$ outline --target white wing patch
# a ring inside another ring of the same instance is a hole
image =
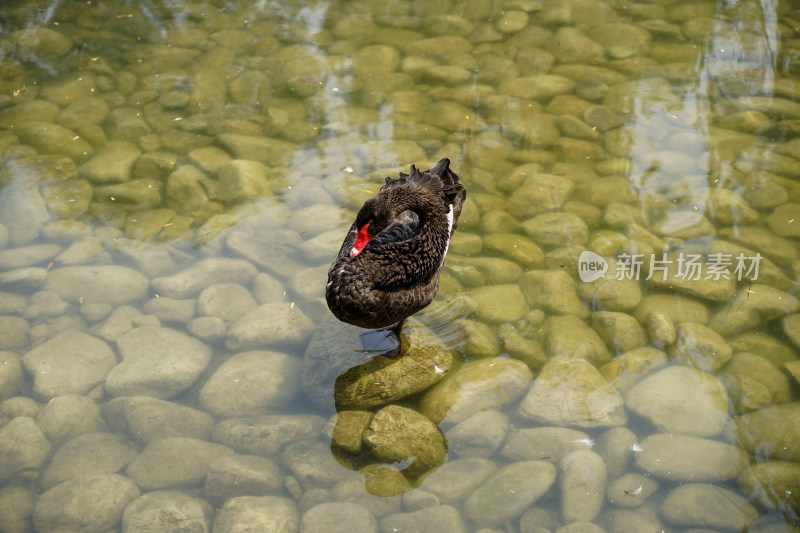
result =
[[[448,228],[447,239],[444,254],[443,254],[441,263],[439,268],[441,269],[443,265],[447,252],[449,248],[449,244],[452,231],[454,215],[452,205],[449,205],[449,210],[447,214]]]

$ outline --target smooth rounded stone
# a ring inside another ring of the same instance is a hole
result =
[[[173,532],[204,532],[209,530],[209,517],[211,513],[208,503],[199,498],[194,498],[180,491],[152,491],[141,496],[132,501],[125,509],[122,515],[121,530],[127,533],[143,533],[155,531]]]
[[[128,466],[125,471],[126,475],[144,490],[154,490],[171,488],[196,487],[203,483],[209,464],[217,457],[234,453],[231,449],[223,445],[186,437],[167,437],[150,443]]]
[[[736,281],[732,274],[712,272],[710,259],[698,266],[697,270],[693,271],[691,266],[686,266],[682,264],[684,258],[683,254],[670,253],[665,257],[666,264],[652,264],[653,276],[647,281],[648,285],[658,289],[671,290],[718,302],[728,302],[736,292]],[[718,266],[724,265],[724,261],[716,264]],[[664,268],[659,274],[656,269]]]
[[[35,348],[23,356],[22,362],[26,370],[33,376],[34,382],[33,390],[35,395],[43,399],[47,399],[65,394],[85,394],[102,382],[117,363],[116,355],[104,341],[77,331],[66,331]]]
[[[81,174],[93,182],[98,183],[118,183],[130,180],[132,166],[142,153],[138,146],[130,141],[118,140],[109,142],[81,167]]]
[[[289,442],[316,439],[325,424],[325,420],[318,415],[265,415],[265,416],[245,418],[230,418],[217,423],[212,432],[212,439],[228,446],[241,453],[265,456],[276,455]]]
[[[592,364],[583,359],[575,359],[568,356],[559,356],[548,360],[520,404],[519,415],[526,419],[550,424],[588,428],[624,425],[628,421],[621,394],[608,383]]]
[[[673,344],[677,338],[677,334],[675,324],[665,314],[657,312],[651,312],[646,316],[645,324],[650,342],[660,347],[662,347]]]
[[[465,501],[463,511],[467,517],[481,527],[495,526],[514,519],[521,515],[527,508],[545,494],[554,483],[556,476],[556,467],[551,463],[543,461],[521,461],[507,466],[497,471],[482,483]]]
[[[709,315],[707,306],[694,299],[682,295],[672,294],[652,294],[643,298],[640,303],[634,310],[633,314],[640,323],[644,323],[650,313],[656,312],[662,314],[675,324],[682,322],[688,322],[700,324],[707,324]]]
[[[766,509],[797,509],[800,497],[797,489],[800,478],[800,467],[797,463],[784,461],[768,461],[749,466],[739,478],[738,483],[741,490],[762,507]]]
[[[498,469],[491,460],[480,458],[464,458],[449,461],[437,469],[421,478],[420,487],[436,496],[442,504],[458,504],[471,493]]]
[[[447,425],[460,423],[478,412],[490,409],[499,409],[513,402],[523,394],[533,378],[531,371],[524,363],[514,359],[497,357],[497,358],[475,360],[466,363],[455,372],[448,373],[444,379],[423,395],[420,401],[420,411],[432,420]]]
[[[0,479],[7,480],[22,471],[29,469],[37,469],[43,464],[51,449],[51,444],[45,437],[40,428],[32,418],[25,416],[18,416],[0,428]]]
[[[226,322],[234,322],[259,306],[250,291],[237,283],[221,283],[216,285],[212,285],[201,292],[197,300],[197,311],[200,315],[220,318]]]
[[[523,29],[527,24],[530,16],[524,11],[512,9],[501,13],[500,17],[494,22],[494,26],[499,32],[508,34],[515,33]]]
[[[571,63],[590,64],[599,62],[603,57],[604,52],[602,46],[588,37],[581,31],[575,28],[562,26],[549,38],[545,44],[545,49],[554,55],[555,59],[558,63]]]
[[[321,531],[336,533],[348,533],[357,531],[367,533],[373,532],[378,533],[378,523],[374,516],[365,508],[357,503],[347,502],[330,502],[317,505],[311,508],[303,515],[298,532],[303,533],[315,533]]]
[[[606,496],[609,502],[614,506],[631,508],[641,506],[650,496],[656,492],[659,486],[658,482],[647,476],[637,473],[631,473],[619,477],[610,481],[606,489]]]
[[[764,357],[753,353],[740,352],[734,354],[729,362],[723,369],[722,379],[727,375],[746,377],[753,379],[767,388],[770,394],[770,402],[781,403],[791,402],[791,385],[788,376],[780,370],[772,363]]]
[[[628,471],[634,449],[637,445],[638,440],[635,434],[627,428],[623,427],[616,427],[608,430],[601,434],[597,441],[597,447],[595,451],[604,459],[609,477],[619,476]]]
[[[521,218],[535,215],[552,210],[559,209],[569,198],[575,186],[572,181],[561,176],[538,172],[539,165],[527,164],[519,167],[506,179],[509,183],[522,182],[508,200],[507,207],[509,213],[515,217]]]
[[[331,315],[326,315],[314,332],[305,354],[303,366],[303,388],[308,398],[320,408],[331,409],[336,404],[339,409],[359,409],[383,405],[422,391],[441,380],[456,362],[454,355],[435,334],[412,319],[405,324],[404,333],[407,339],[407,349],[397,358],[375,357],[385,353],[385,348],[364,347],[363,329],[339,322]]]
[[[232,202],[241,202],[273,195],[268,178],[268,168],[262,163],[256,161],[236,159],[222,165],[218,171],[219,190],[218,194],[223,201]]]
[[[300,247],[303,257],[312,264],[326,263],[336,256],[341,246],[341,231],[335,230],[331,230],[306,240]]]
[[[588,318],[589,313],[577,293],[577,283],[567,272],[559,270],[533,270],[523,273],[519,278],[519,285],[529,304],[533,308],[560,315],[574,315],[580,318]]]
[[[442,464],[446,458],[447,450],[444,437],[439,429],[430,419],[411,409],[395,405],[390,405],[379,410],[373,417],[364,433],[364,441],[376,458],[384,461],[399,462],[412,461],[402,470],[411,476],[415,477]]]
[[[774,319],[796,312],[800,309],[800,303],[796,298],[785,292],[763,284],[753,284],[745,291],[741,291],[735,296],[713,316],[709,324],[719,335],[726,336],[760,326]]]
[[[509,425],[508,417],[500,411],[494,410],[488,410],[479,412],[450,428],[445,434],[449,450],[461,457],[490,457],[497,451],[508,435]]]
[[[296,144],[278,139],[230,133],[222,133],[215,138],[221,147],[228,149],[237,159],[258,161],[269,166],[286,166],[291,164],[293,155],[299,148]]]
[[[502,232],[510,232],[516,229],[518,223],[516,219],[504,210],[500,209],[489,209],[483,213],[479,227],[481,231],[487,234],[490,234]]]
[[[225,361],[208,380],[200,391],[199,399],[204,408],[217,416],[224,418],[239,416],[255,416],[263,413],[280,411],[292,405],[297,399],[301,390],[301,372],[302,362],[299,358],[278,352],[262,351],[251,351],[236,354]]]
[[[386,468],[386,465],[381,463],[374,463],[358,470],[358,474],[364,478],[364,491],[377,498],[387,497],[388,498],[396,498],[403,494],[413,490],[413,489],[407,478],[400,471]],[[374,513],[375,509],[369,509]]]
[[[520,224],[521,229],[540,246],[549,247],[555,247],[569,245],[585,245],[589,240],[587,223],[573,213],[561,212],[563,213],[543,213],[525,221]]]
[[[800,204],[786,203],[775,208],[771,215],[766,218],[768,227],[777,235],[784,237],[800,237],[800,230],[795,222],[795,216],[800,214]]]
[[[32,321],[46,319],[63,315],[69,306],[69,304],[63,301],[57,294],[46,291],[40,291],[31,296],[30,301],[30,305],[24,310],[23,315],[24,318]]]
[[[177,299],[183,299],[195,296],[213,284],[232,283],[247,284],[257,275],[257,269],[249,262],[241,259],[221,258],[207,258],[187,268],[176,274],[166,277],[157,278],[152,281],[153,288],[161,296]]]
[[[195,316],[196,301],[193,299],[179,300],[162,297],[160,298],[154,298],[148,301],[142,306],[142,310],[148,315],[157,317],[159,321],[186,324]]]
[[[737,477],[748,464],[748,455],[738,447],[718,441],[677,434],[652,434],[640,442],[640,448],[634,455],[637,466],[645,472],[659,478],[680,482],[713,482],[724,481]]]
[[[106,378],[105,387],[107,392],[115,397],[143,395],[161,399],[167,399],[189,388],[210,363],[211,351],[205,344],[178,331],[157,326],[147,325],[132,330],[117,339],[117,348],[122,358],[122,362],[111,370]]]
[[[735,419],[735,442],[751,453],[777,460],[800,461],[800,449],[796,444],[800,435],[800,427],[797,423],[800,418],[800,403],[795,402],[770,406],[754,412],[741,415]]]
[[[524,428],[511,431],[500,452],[503,457],[513,461],[524,460],[547,460],[557,463],[566,455],[574,451],[587,449],[593,446],[594,442],[587,433],[573,429],[558,427],[537,427],[535,428]]]
[[[209,414],[186,406],[146,396],[125,396],[111,400],[103,406],[103,416],[109,426],[115,430],[132,436],[139,442],[145,445],[157,440],[169,437],[185,437],[199,439],[207,439],[214,425],[214,420]],[[59,399],[55,398],[51,403]]]
[[[591,328],[579,318],[573,315],[565,315],[561,316],[550,316],[541,326],[542,338],[548,357],[569,356],[584,359],[594,365],[602,365],[611,360],[611,356],[605,343],[596,330]]]
[[[278,347],[298,348],[304,346],[310,338],[315,328],[314,324],[300,308],[289,302],[271,302],[262,305],[246,314],[232,324],[228,330],[225,342],[227,349],[234,351]]]
[[[718,435],[724,429],[728,416],[728,400],[723,385],[715,376],[693,368],[680,365],[668,367],[644,378],[631,388],[625,395],[625,405],[631,411],[647,419],[662,432],[707,437]]]
[[[421,533],[436,533],[444,531],[455,533],[466,533],[467,529],[459,512],[453,507],[446,505],[435,505],[409,513],[396,513],[385,516],[381,521],[381,531],[413,531]]]
[[[0,270],[8,270],[37,265],[44,264],[51,260],[62,251],[62,247],[57,244],[39,244],[34,245],[19,247],[0,251]]]
[[[252,283],[252,294],[255,298],[258,304],[262,304],[277,301],[286,301],[286,291],[282,284],[271,275],[264,273],[258,273]]]
[[[283,491],[284,476],[277,464],[269,459],[255,456],[243,455],[222,455],[213,460],[209,465],[205,481],[204,495],[213,505],[220,506],[232,498],[243,496],[254,496],[281,495]]]
[[[605,464],[599,455],[589,450],[578,450],[569,453],[562,458],[558,466],[560,476],[559,481],[562,520],[566,523],[579,522],[590,522],[597,517],[605,501],[606,480],[607,476]]]
[[[658,235],[684,239],[689,239],[701,237],[709,235],[714,235],[714,228],[710,221],[701,213],[692,211],[674,211],[668,213],[654,225],[653,231]]]
[[[136,308],[129,306],[122,306],[116,308],[103,322],[94,325],[91,329],[91,333],[107,341],[111,342],[115,341],[120,337],[135,328],[134,323],[141,320],[144,315]]]
[[[668,348],[669,357],[675,358],[683,364],[697,368],[704,371],[716,371],[722,368],[731,359],[732,349],[719,334],[705,325],[688,322],[682,322],[675,326],[677,337],[676,343]]]
[[[7,485],[0,489],[0,516],[3,516],[3,523],[4,531],[10,533],[23,533],[31,530],[31,519],[33,514],[36,498],[32,490],[26,487],[11,485]]]
[[[543,251],[534,243],[529,239],[521,235],[512,233],[494,233],[483,238],[482,242],[478,242],[479,246],[473,250],[468,250],[468,253],[479,253],[483,247],[490,251],[502,254],[502,255],[526,268],[538,268],[543,266],[545,258]]]
[[[297,258],[297,247],[286,244],[285,235],[281,232],[275,232],[271,235],[254,236],[242,231],[234,231],[229,234],[226,245],[232,252],[249,260],[266,270],[271,274],[283,278],[291,278],[299,271],[303,270],[306,266]],[[300,235],[294,234],[299,239]]]
[[[508,285],[491,285],[473,288],[470,294],[477,304],[476,317],[482,321],[492,323],[504,323],[522,319],[528,311],[528,306],[524,296],[517,285],[506,284]]]
[[[580,298],[592,304],[592,307],[609,311],[628,311],[636,307],[640,302],[642,298],[640,283],[635,280],[619,280],[612,278],[603,277],[590,282],[583,282],[577,285],[577,291]]]
[[[665,366],[669,360],[666,354],[662,351],[652,347],[641,347],[619,355],[598,369],[605,379],[620,391],[625,392],[637,382],[645,374],[655,369]]]
[[[15,349],[20,348],[28,344],[28,334],[30,327],[27,321],[21,317],[13,316],[0,316],[0,350]],[[0,376],[2,376],[3,371],[0,369]]]
[[[759,252],[781,265],[785,265],[797,260],[800,255],[792,240],[776,236],[770,229],[757,226],[742,226],[738,225],[734,228],[724,228],[719,231],[719,236],[724,239],[732,241]]]
[[[647,345],[647,335],[637,320],[631,315],[624,313],[605,311],[597,311],[592,314],[592,327],[609,347],[617,354],[628,352]]]
[[[631,57],[644,55],[648,52],[652,37],[646,29],[636,25],[620,23],[612,23],[593,26],[588,32],[590,37],[604,47],[606,55],[612,59],[623,59]]]
[[[227,330],[226,323],[221,319],[214,317],[198,317],[187,322],[187,329],[191,335],[202,341],[212,344],[221,344],[225,337]]]
[[[33,524],[36,531],[79,531],[89,533],[102,533],[117,527],[126,506],[140,495],[140,491],[132,481],[122,476],[114,474],[96,474],[75,478],[57,485],[42,494],[36,503],[33,516]]]
[[[522,77],[506,81],[500,84],[498,88],[498,93],[524,99],[533,100],[550,98],[557,95],[570,94],[573,90],[576,83],[571,79],[561,76],[550,74],[537,74],[537,75]]]
[[[72,130],[56,124],[44,122],[27,122],[19,125],[14,131],[22,142],[35,148],[39,153],[64,155],[76,161],[87,159],[94,153],[92,146]]]
[[[484,283],[497,284],[515,283],[522,273],[523,269],[516,263],[505,259],[493,257],[460,257],[452,256],[452,261],[450,265],[473,267],[480,273],[485,280]]]
[[[16,396],[0,402],[0,422],[4,424],[17,417],[27,417],[32,418],[40,411],[41,407],[35,400],[24,396]]]
[[[146,294],[150,283],[143,275],[136,271],[125,267],[110,265],[101,266],[69,266],[51,270],[47,274],[43,290],[54,292],[68,302],[108,303],[112,305],[123,305],[129,302],[142,299]]]
[[[0,195],[0,221],[7,230],[10,242],[14,245],[23,245],[34,241],[42,232],[44,224],[50,221],[50,215],[45,202],[37,187],[29,187],[13,183],[5,186],[3,190],[3,195]]]
[[[462,347],[464,354],[467,358],[475,358],[496,357],[500,352],[500,346],[497,340],[496,335],[492,328],[484,322],[475,320],[461,319],[456,322],[458,329],[462,331],[466,339]]]
[[[68,394],[52,398],[35,416],[35,420],[48,440],[56,445],[65,440],[82,434],[96,431],[101,424],[100,410],[94,400],[84,396]]]
[[[660,506],[659,511],[660,516],[667,522],[676,526],[706,528],[729,531],[747,531],[752,524],[759,518],[759,512],[741,496],[724,488],[708,484],[685,484],[674,489],[669,493]]]
[[[11,288],[15,290],[35,290],[40,288],[45,282],[47,276],[47,272],[45,268],[29,268],[11,270],[6,272],[0,273],[0,287],[4,287]]]
[[[358,78],[366,80],[374,76],[381,76],[395,72],[400,63],[400,54],[397,49],[391,46],[377,44],[360,48],[353,59],[353,71]]]
[[[64,481],[86,475],[109,473],[115,473],[127,466],[139,453],[138,445],[123,435],[114,433],[88,433],[73,438],[65,442],[56,450],[49,463],[44,469],[40,478],[41,487],[45,490]]]
[[[214,521],[212,530],[216,533],[238,533],[244,531],[257,531],[265,533],[288,533],[298,531],[300,519],[296,505],[291,499],[275,496],[241,496],[227,501],[218,511]]]
[[[47,62],[56,58],[66,55],[71,50],[74,43],[70,38],[54,30],[47,28],[31,28],[13,32],[8,36],[10,41],[18,47],[17,52],[19,58],[27,61],[34,60],[38,60]]]
[[[279,456],[283,466],[290,471],[303,490],[310,490],[316,488],[329,488],[349,477],[353,472],[346,470],[331,454],[330,446],[317,440],[297,440],[286,445]]]
[[[0,350],[0,401],[9,398],[18,390],[24,379],[24,372],[20,356],[14,352],[4,350]]]

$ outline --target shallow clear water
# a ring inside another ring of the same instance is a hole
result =
[[[800,304],[798,297],[800,218],[800,11],[788,1],[572,1],[375,2],[9,2],[0,7],[0,503],[0,530],[7,531],[107,530],[231,530],[249,524],[262,531],[600,531],[797,531],[800,505]],[[332,321],[323,298],[327,269],[360,205],[411,163],[425,170],[446,156],[469,192],[433,304],[407,324],[403,357],[378,357],[381,339]]]

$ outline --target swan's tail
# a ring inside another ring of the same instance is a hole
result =
[[[384,188],[409,182],[413,182],[418,185],[440,193],[442,199],[447,206],[452,209],[453,217],[453,223],[451,232],[455,230],[457,221],[463,206],[466,195],[466,191],[458,176],[450,168],[450,159],[444,158],[437,163],[434,167],[421,173],[414,164],[410,166],[410,174],[400,173],[400,179],[387,178]]]

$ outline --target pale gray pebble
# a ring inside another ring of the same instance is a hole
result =
[[[33,393],[40,398],[47,399],[66,394],[85,394],[104,381],[109,373],[117,362],[117,358],[107,343],[95,337],[75,331],[65,331],[23,355],[23,364],[34,380]]]
[[[412,512],[391,514],[382,518],[380,523],[382,531],[412,531],[422,533],[439,533],[443,532],[466,533],[467,529],[459,512],[456,508],[445,505],[435,505]]]
[[[442,504],[459,504],[482,483],[498,469],[490,459],[481,458],[466,458],[448,461],[441,467],[424,476],[419,487],[436,495]]]
[[[619,476],[628,471],[631,459],[638,442],[636,435],[630,429],[623,427],[616,427],[606,431],[598,437],[595,452],[599,454],[604,459],[609,477],[614,477]]]
[[[297,508],[295,503],[287,498],[275,496],[243,496],[228,500],[219,510],[215,518],[212,530],[216,533],[236,533],[242,531],[258,531],[262,533],[280,533],[297,531],[300,522]]]
[[[30,526],[36,500],[36,497],[32,490],[24,486],[6,485],[0,489],[0,514],[3,518],[3,526],[8,533],[21,533],[30,531]]]
[[[737,478],[748,464],[748,456],[743,450],[733,445],[714,440],[676,434],[652,434],[641,441],[639,451],[634,455],[637,467],[646,473],[658,478],[679,482],[719,482]]]
[[[148,533],[158,531],[167,532],[172,531],[199,532],[205,532],[210,530],[209,518],[213,511],[208,503],[201,498],[192,497],[180,491],[153,491],[140,496],[129,503],[122,514],[122,530],[126,533]]]
[[[285,302],[272,302],[263,304],[245,315],[231,325],[228,331],[225,343],[227,348],[233,351],[279,347],[296,348],[303,346],[308,342],[315,328],[314,324],[298,306]]]
[[[563,457],[559,463],[559,482],[562,520],[566,523],[579,522],[590,522],[597,517],[605,501],[605,491],[607,476],[605,465],[601,457],[597,454],[589,450],[579,450],[570,453]]]
[[[254,297],[244,286],[236,283],[225,283],[212,285],[203,290],[197,300],[197,310],[199,315],[219,318],[228,323],[234,322],[258,306]]]
[[[303,489],[308,490],[312,488],[330,488],[339,481],[345,479],[350,471],[345,468],[331,455],[330,446],[324,444],[318,440],[297,440],[285,446],[280,455],[282,465],[293,474]]]
[[[302,493],[298,500],[298,507],[301,512],[304,512],[313,507],[320,504],[330,502],[332,498],[330,491],[326,489],[311,489]],[[290,476],[290,479],[296,484],[296,480]],[[298,484],[297,491],[302,491]]]
[[[134,329],[117,339],[117,347],[123,361],[109,372],[105,382],[106,391],[114,396],[146,395],[161,399],[167,399],[189,388],[198,378],[210,362],[212,350],[202,342],[176,330],[150,325]]]
[[[191,320],[187,323],[187,330],[191,336],[211,344],[220,344],[224,339],[227,332],[227,326],[222,319],[215,317],[199,317]]]
[[[28,320],[43,319],[63,315],[70,305],[60,298],[58,294],[48,291],[39,291],[31,296],[28,307],[23,312],[23,317]]]
[[[191,257],[184,257],[185,254],[168,245],[147,246],[143,247],[141,241],[133,239],[125,239],[118,237],[106,243],[113,252],[115,258],[119,258],[122,262],[129,263],[136,269],[149,278],[154,278],[165,275],[175,269],[176,260],[188,261]],[[109,239],[104,235],[97,238],[102,242]]]
[[[4,249],[8,245],[9,239],[9,232],[7,228],[2,224],[0,224],[0,250]]]
[[[747,531],[760,515],[757,509],[741,496],[734,492],[721,487],[709,484],[695,484],[691,483],[679,486],[671,491],[662,502],[659,509],[659,515],[667,522],[676,526],[691,527],[706,527],[714,530],[737,531]]]
[[[90,323],[96,322],[105,318],[112,312],[112,306],[107,303],[85,303],[80,305],[80,314]]]
[[[116,474],[97,474],[78,477],[55,486],[43,493],[36,502],[33,517],[35,531],[84,531],[88,533],[101,533],[117,527],[126,506],[141,493],[134,482],[127,478]]]
[[[449,429],[445,434],[449,449],[461,457],[489,457],[494,454],[506,438],[509,427],[508,417],[500,411],[492,410],[487,410],[475,414]]]
[[[31,187],[25,186],[20,183],[13,183],[3,189],[3,193],[0,197],[0,221],[8,232],[12,245],[22,245],[33,241],[40,234],[45,223],[51,219],[45,202],[39,192],[37,187]]]
[[[439,505],[439,498],[433,493],[421,488],[416,488],[407,492],[402,495],[402,502],[404,510],[410,513],[422,509]]]
[[[102,424],[99,408],[94,400],[85,396],[70,394],[53,397],[35,416],[35,420],[48,440],[54,444],[58,444],[65,440],[82,434],[96,431]]]
[[[592,324],[594,328],[606,344],[617,355],[646,345],[648,340],[645,331],[634,317],[626,313],[606,311],[599,311],[592,314]]]
[[[196,304],[196,300],[192,299],[173,299],[165,297],[159,297],[148,300],[142,307],[142,311],[147,314],[157,317],[161,322],[186,324],[195,316]]]
[[[281,495],[283,491],[284,476],[279,466],[270,459],[256,456],[244,455],[223,455],[213,460],[209,465],[204,487],[205,496],[213,505],[220,506],[226,501],[232,498],[242,496],[254,496]]]
[[[300,523],[299,533],[314,533],[322,531],[333,533],[349,533],[357,531],[367,533],[379,533],[377,519],[363,507],[355,503],[347,502],[328,502],[313,507],[304,514]]]
[[[218,422],[212,431],[212,440],[225,444],[240,453],[268,456],[277,454],[285,444],[298,440],[316,439],[325,424],[325,419],[315,415],[267,415],[258,417],[240,418],[231,418]]]
[[[253,235],[244,231],[232,231],[226,241],[227,248],[237,255],[242,257],[261,267],[271,274],[283,278],[289,278],[306,266],[297,257],[297,247],[302,241],[300,235],[290,230],[276,230],[263,234]]]
[[[53,291],[68,302],[103,302],[115,305],[122,305],[142,299],[146,295],[150,285],[148,279],[140,273],[130,268],[113,265],[99,265],[95,266],[68,266],[51,270],[47,275],[43,289]]]
[[[599,526],[591,522],[573,522],[557,529],[554,533],[606,533],[606,530]]]
[[[608,485],[606,492],[607,499],[613,505],[620,507],[637,507],[641,505],[657,490],[659,486],[658,482],[647,476],[637,473],[630,473],[612,480]]]
[[[23,347],[28,344],[29,339],[28,334],[30,327],[26,319],[16,316],[0,316],[0,350],[18,349]]]
[[[20,396],[16,396],[0,402],[0,423],[4,424],[13,419],[19,417],[29,417],[33,418],[40,411],[41,407],[36,401],[31,398]]]
[[[538,507],[534,506],[525,511],[520,520],[520,533],[549,533],[556,530],[560,521],[560,517],[557,509]]]
[[[47,465],[41,473],[40,481],[43,491],[66,480],[86,475],[118,472],[125,467],[138,455],[140,448],[137,444],[122,434],[102,432],[82,434],[65,442],[58,447]]]
[[[214,420],[208,413],[179,404],[146,396],[126,396],[110,400],[103,407],[103,416],[109,426],[115,430],[132,436],[139,442],[145,445],[157,440],[168,437],[187,437],[203,440],[208,438],[214,426]]]
[[[0,287],[7,287],[16,290],[28,290],[37,289],[44,284],[48,274],[46,268],[32,267],[16,269],[0,273]]]
[[[224,445],[191,438],[179,437],[167,437],[150,443],[128,466],[124,473],[144,490],[199,487],[204,481],[209,464],[219,456],[234,453],[231,449]]]
[[[4,457],[0,469],[0,480],[7,480],[23,470],[39,468],[43,464],[51,449],[51,445],[33,418],[20,416],[0,427],[0,457]]]
[[[554,464],[544,461],[520,461],[504,467],[493,474],[480,485],[465,501],[463,511],[468,518],[480,526],[494,526],[519,517],[533,503],[546,494],[555,481],[557,472]]]
[[[250,351],[236,354],[228,359],[218,368],[201,389],[199,399],[204,408],[213,414],[225,418],[240,416],[255,416],[267,412],[279,412],[292,405],[297,399],[301,390],[301,381],[302,359],[279,352],[263,351]]]
[[[62,251],[62,247],[57,244],[36,244],[8,249],[0,251],[0,270],[8,270],[34,266],[45,266]]]
[[[505,458],[512,460],[550,460],[554,462],[560,461],[565,455],[574,451],[590,448],[593,446],[593,441],[587,433],[569,428],[545,426],[532,428],[513,429],[504,443],[500,453]]]
[[[102,322],[93,326],[90,331],[94,335],[107,341],[111,342],[115,341],[124,334],[134,329],[134,325],[133,321],[143,316],[139,309],[129,306],[120,306],[113,310],[113,312]],[[108,304],[96,304],[99,305],[110,305]]]
[[[305,300],[311,300],[323,298],[325,294],[325,287],[329,265],[325,264],[316,267],[303,269],[297,272],[290,280],[290,286],[294,294]]]
[[[9,315],[20,315],[24,309],[28,304],[29,299],[27,295],[19,294],[14,292],[0,291],[0,314]]]
[[[0,400],[6,399],[12,396],[18,389],[22,385],[24,377],[24,372],[20,357],[17,353],[10,351],[0,350]]]
[[[230,282],[244,284],[249,283],[257,274],[256,268],[248,261],[240,259],[220,258],[208,258],[177,273],[167,277],[155,278],[152,282],[153,287],[159,295],[179,299],[195,296],[204,289],[214,284]]]
[[[253,280],[253,295],[259,304],[263,304],[273,302],[286,301],[286,291],[282,284],[277,279],[270,275],[265,273],[259,273]]]
[[[305,241],[299,246],[304,258],[311,264],[328,263],[333,261],[342,244],[343,234],[342,230],[331,230],[311,238]]]

